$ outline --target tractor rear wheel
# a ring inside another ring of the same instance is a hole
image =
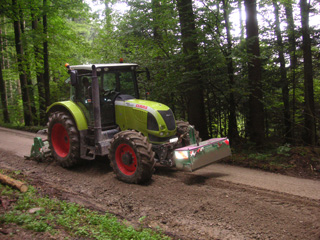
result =
[[[154,169],[155,162],[154,157],[155,153],[151,150],[152,146],[143,135],[139,132],[134,131],[130,130],[126,130],[118,133],[113,138],[109,148],[109,154],[110,164],[117,178],[125,182],[130,183],[136,183],[138,184],[146,182],[150,180],[152,176]]]
[[[48,128],[48,135],[49,147],[51,151],[53,158],[63,167],[71,167],[75,165],[79,162],[80,156],[79,158],[80,148],[79,134],[77,128],[71,116],[64,112],[57,111],[52,113],[49,117]]]
[[[185,121],[179,120],[176,121],[177,131],[177,137],[179,137],[184,134],[184,137],[182,139],[182,146],[186,146],[190,145],[190,137],[188,132],[189,130],[190,123]],[[199,133],[195,128],[195,137],[197,141],[197,142],[201,142],[201,138],[199,137]]]

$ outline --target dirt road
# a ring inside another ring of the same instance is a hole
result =
[[[33,161],[24,160],[22,156],[29,154],[30,148],[34,134],[0,128],[0,168],[4,168],[22,171],[31,178],[36,186],[49,194],[88,206],[98,210],[111,212],[135,225],[139,224],[139,220],[144,219],[142,223],[153,228],[159,227],[173,236],[183,239],[320,239],[320,181],[301,179],[220,164],[214,164],[195,173],[184,173],[164,168],[158,167],[151,183],[145,186],[124,184],[115,179],[106,159],[96,160],[68,170],[62,168],[51,162],[37,163]]]

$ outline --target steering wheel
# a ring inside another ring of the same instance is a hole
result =
[[[108,97],[110,95],[115,91],[113,90],[103,90],[102,96],[104,97]]]
[[[103,94],[103,98],[104,97],[111,100],[113,102],[120,93],[121,92],[118,92],[114,90],[104,90],[102,96]]]

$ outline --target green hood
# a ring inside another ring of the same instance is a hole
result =
[[[150,139],[149,141],[158,143],[167,141],[169,137],[175,136],[176,132],[175,120],[172,112],[169,107],[163,104],[157,102],[145,100],[135,99],[132,99],[124,101],[115,101],[116,109],[116,123],[120,126],[121,130],[133,129],[141,132]]]

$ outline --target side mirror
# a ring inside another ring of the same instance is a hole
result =
[[[71,85],[74,86],[77,84],[77,71],[76,70],[72,70],[70,71]]]

